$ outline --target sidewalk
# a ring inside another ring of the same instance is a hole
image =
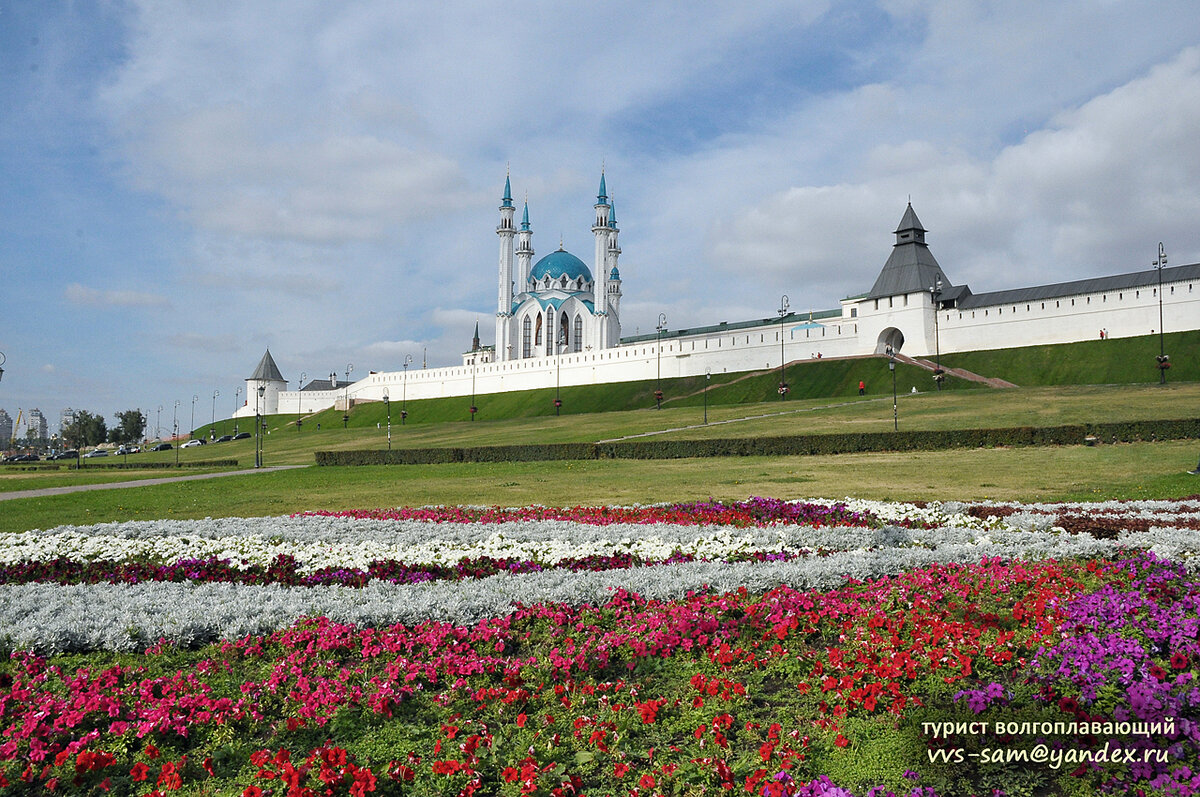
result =
[[[0,501],[13,499],[52,496],[85,491],[127,488],[223,477],[228,476],[271,472],[306,467],[308,465],[288,465],[271,467],[214,473],[135,480],[120,482],[67,486],[16,491],[0,493]]]

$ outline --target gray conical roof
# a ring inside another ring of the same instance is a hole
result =
[[[263,381],[273,381],[286,382],[271,355],[268,347],[253,374],[249,379]]]
[[[900,295],[920,291],[926,291],[941,278],[944,289],[949,288],[951,284],[925,242],[925,231],[910,203],[907,208],[896,231],[896,241],[892,252],[866,298],[876,298]]]

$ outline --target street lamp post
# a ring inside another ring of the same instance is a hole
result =
[[[344,429],[348,427],[349,413],[350,406],[349,403],[348,390],[350,385],[349,376],[353,369],[353,364],[348,362],[346,369],[346,383],[344,393],[344,415],[343,419],[344,425]]]
[[[566,343],[560,343],[557,345],[556,360],[556,397],[554,403],[556,412],[556,416],[560,416],[560,411],[562,404],[560,396],[561,372],[561,356],[566,347]]]
[[[895,352],[891,345],[886,347],[886,353],[889,359],[888,366],[892,376],[893,388],[893,404],[894,430],[898,432],[898,408],[896,384],[895,361]]]
[[[658,322],[656,328],[658,337],[657,366],[657,379],[655,395],[656,403],[656,409],[661,409],[661,405],[663,394],[661,387],[661,354],[662,352],[661,339],[662,332],[667,328],[667,321],[665,313],[660,313],[658,317]]]
[[[938,276],[934,285],[929,288],[930,293],[933,306],[935,326],[935,343],[936,361],[934,375],[935,382],[938,390],[942,390],[942,383],[944,379],[944,373],[940,366],[940,342],[938,312],[939,312],[939,301],[942,290],[942,279]]]
[[[412,363],[413,359],[411,355],[406,355],[403,365],[403,374],[404,372],[402,388],[402,409],[401,414],[402,426],[404,425],[407,417],[406,404],[407,367]]]
[[[178,432],[178,420],[177,415],[178,407],[182,402],[179,400],[175,400],[174,404],[172,440],[175,453],[175,463],[178,467],[179,457]]]
[[[1,381],[4,372],[3,365],[6,361],[6,357],[3,352],[0,352],[0,379]]]
[[[163,409],[163,405],[158,405],[157,409],[156,420],[156,432],[155,437],[161,442],[161,413]]]
[[[260,384],[256,390],[255,441],[255,468],[261,468],[263,463],[263,439],[263,419],[261,413],[261,402],[264,396],[265,390],[265,385]]]
[[[193,432],[194,434],[195,426],[194,422],[195,406],[196,402],[199,398],[198,394],[194,394],[192,400],[190,429],[189,432],[189,438]]]
[[[1159,326],[1160,354],[1157,358],[1158,367],[1160,374],[1160,385],[1166,385],[1166,371],[1170,367],[1169,358],[1165,353],[1164,343],[1163,308],[1162,277],[1162,270],[1168,262],[1163,243],[1159,241],[1158,248],[1158,257],[1151,264],[1156,268],[1158,277],[1158,286],[1157,290],[1160,321]]]
[[[302,424],[302,420],[301,416],[302,412],[302,393],[303,385],[307,375],[306,372],[302,372],[298,385],[297,392],[297,419],[296,426],[298,433],[301,431]]]
[[[785,378],[784,321],[789,309],[789,299],[786,294],[781,296],[781,303],[778,311],[781,323],[780,328],[781,359],[780,376],[780,381],[778,389],[781,400],[785,400],[789,389]]]
[[[240,408],[238,401],[243,388],[239,387],[235,390],[235,409],[233,417],[235,422],[234,434],[237,435],[239,432],[239,422],[237,412]]]
[[[471,403],[469,409],[470,420],[473,421],[477,412],[477,407],[475,401],[476,379],[476,374],[475,363],[477,358],[472,358],[472,371],[471,369],[472,380]]]
[[[711,368],[706,366],[705,373],[705,379],[706,379],[703,393],[704,405],[704,423],[706,426],[708,422],[707,415],[707,392],[710,380],[711,380]]]
[[[210,426],[210,439],[215,439],[215,404],[216,400],[219,396],[219,390],[214,390],[212,397],[212,414]]]
[[[383,397],[386,406],[387,426],[387,440],[388,450],[391,451],[391,432],[390,409],[390,397],[386,392]]]

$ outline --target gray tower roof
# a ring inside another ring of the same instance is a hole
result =
[[[944,291],[952,287],[924,240],[926,232],[909,203],[898,227],[895,231],[896,241],[892,252],[866,298],[878,298],[928,290],[938,279],[942,280]]]
[[[264,381],[273,381],[286,382],[271,355],[268,347],[250,379]]]

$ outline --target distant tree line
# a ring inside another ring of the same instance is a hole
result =
[[[116,444],[134,443],[141,440],[146,426],[146,416],[139,410],[134,409],[116,413],[115,425],[109,429],[103,416],[83,410],[76,412],[72,421],[60,429],[64,447],[71,448],[80,448],[98,445],[107,441]]]

